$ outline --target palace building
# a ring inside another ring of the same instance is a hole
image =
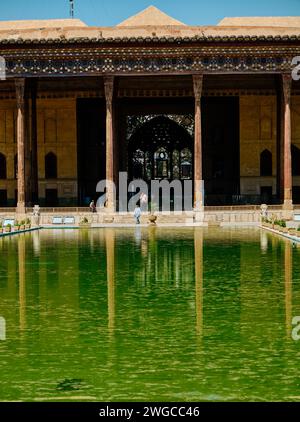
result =
[[[0,55],[5,62],[6,75],[0,81],[0,207],[15,207],[21,213],[34,204],[52,207],[85,206],[92,199],[97,199],[96,184],[103,179],[118,181],[119,172],[128,172],[128,178],[183,180],[193,180],[195,210],[207,205],[279,204],[289,211],[300,201],[300,83],[297,79],[296,57],[300,55],[300,17],[225,18],[215,26],[188,26],[151,7],[113,27],[89,27],[78,19],[0,22]],[[108,208],[117,211],[118,207],[109,192]]]

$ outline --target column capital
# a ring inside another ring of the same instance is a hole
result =
[[[111,107],[112,105],[113,96],[114,86],[114,76],[105,76],[104,79],[104,86],[105,94],[107,105]]]
[[[285,73],[283,74],[282,75],[282,84],[283,88],[284,102],[286,103],[290,102],[291,91],[292,79],[292,75],[289,73]]]
[[[203,81],[203,74],[196,74],[194,75],[193,76],[193,84],[194,94],[196,101],[200,101],[202,95]]]
[[[17,106],[18,108],[22,108],[24,106],[25,90],[25,78],[16,78],[15,81],[16,94]]]

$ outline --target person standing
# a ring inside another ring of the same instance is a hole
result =
[[[136,222],[136,224],[140,224],[141,210],[140,206],[137,204],[135,209],[134,211],[134,215]]]

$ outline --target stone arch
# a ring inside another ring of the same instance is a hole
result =
[[[173,160],[177,153],[180,159],[180,151],[189,150],[192,157],[193,153],[193,139],[185,127],[166,116],[157,116],[148,121],[136,129],[129,139],[129,152],[128,156],[129,160],[128,164],[130,177],[136,177],[134,169],[139,169],[138,176],[146,180],[156,178],[160,179],[165,178],[169,179],[178,178],[180,166],[180,160],[176,165],[176,174],[173,174]]]

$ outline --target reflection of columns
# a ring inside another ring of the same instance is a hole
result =
[[[108,211],[114,211],[115,204],[114,203],[114,193],[113,188],[111,185],[114,180],[114,139],[113,108],[113,100],[114,80],[114,76],[108,76],[104,78],[104,83],[106,103],[106,179],[108,183],[107,190],[107,207]]]
[[[25,255],[25,236],[21,234],[18,240],[18,260],[19,282],[19,307],[20,329],[21,334],[26,327],[26,290]]]
[[[291,87],[291,83],[292,79],[290,74],[282,74],[283,86],[283,91],[284,105],[283,109],[284,115],[284,128],[283,132],[284,136],[284,160],[283,164],[284,168],[284,207],[287,209],[292,209],[292,174],[291,151],[291,112],[290,107]]]
[[[202,229],[195,229],[194,236],[194,248],[195,270],[195,282],[196,304],[196,330],[198,335],[202,336],[203,332],[203,233]]]
[[[15,80],[16,93],[17,107],[17,144],[18,166],[18,179],[17,184],[18,188],[17,211],[20,213],[25,213],[25,78],[20,78]]]
[[[111,335],[113,331],[115,326],[115,237],[114,239],[115,234],[114,230],[110,229],[106,229],[105,235],[106,243],[106,252],[107,274],[108,301],[108,328]]]
[[[287,338],[291,338],[292,324],[291,325],[292,317],[292,245],[290,241],[286,241],[285,244],[284,267],[285,292],[285,303],[286,325],[286,332]]]
[[[193,82],[195,101],[195,114],[194,137],[194,208],[196,211],[201,209],[203,206],[203,200],[204,202],[203,194],[202,171],[202,145],[201,122],[201,100],[203,80],[203,75],[193,75]]]
[[[261,230],[260,233],[260,245],[261,251],[262,253],[266,253],[268,249],[268,234],[265,230]]]

